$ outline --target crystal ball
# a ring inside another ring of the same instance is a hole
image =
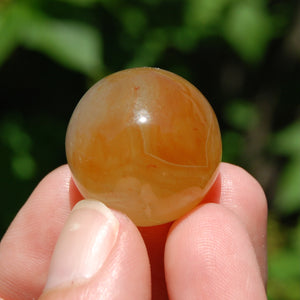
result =
[[[124,70],[108,76],[98,82],[87,91],[76,107],[69,123],[66,136],[66,150],[67,160],[77,187],[84,197],[101,201],[109,207],[127,214],[137,226],[151,226],[172,221],[182,216],[199,204],[215,180],[217,174],[222,152],[221,137],[218,122],[214,112],[209,103],[199,90],[186,80],[176,74],[157,68],[144,67]]]

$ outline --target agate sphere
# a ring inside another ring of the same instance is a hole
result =
[[[72,115],[66,134],[66,148],[67,160],[77,187],[85,198],[97,199],[110,207],[126,214],[139,226],[150,226],[164,223],[177,219],[195,207],[204,197],[216,178],[222,152],[221,138],[218,122],[214,112],[207,100],[191,83],[179,76],[161,69],[145,67],[120,71],[104,78],[91,87],[79,102]]]

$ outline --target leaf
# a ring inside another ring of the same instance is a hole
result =
[[[277,191],[274,201],[275,208],[283,214],[287,215],[295,212],[300,210],[300,155],[290,161],[286,166],[279,180]]]
[[[11,165],[13,172],[15,176],[22,180],[28,180],[32,179],[36,172],[36,163],[32,156],[29,154],[23,155],[25,154],[21,155],[15,155],[12,159]]]
[[[19,19],[14,17],[14,12],[13,7],[12,5],[4,8],[0,10],[0,65],[3,63],[16,47],[18,42],[17,34],[17,30],[19,23]]]
[[[31,149],[32,143],[31,139],[27,132],[16,122],[16,121],[8,119],[3,121],[0,125],[0,139],[4,144],[5,145],[10,148],[11,151],[18,154],[22,154],[26,153]]]
[[[166,47],[167,41],[167,36],[165,31],[159,29],[155,29],[157,30],[150,31],[144,40],[144,42],[137,48],[133,58],[126,66],[128,68],[144,66],[150,66],[155,64]]]
[[[129,7],[123,9],[121,13],[120,14],[120,18],[122,22],[124,30],[126,33],[134,37],[140,36],[144,31],[147,23],[147,19],[144,13],[141,9],[129,6]]]
[[[209,0],[189,0],[186,6],[185,18],[187,24],[198,27],[210,25],[218,22],[221,18],[225,10],[228,6],[232,0],[217,0],[213,1]]]
[[[271,142],[271,151],[278,154],[289,155],[300,155],[300,120],[297,120],[279,132],[275,134]]]
[[[69,4],[80,6],[91,6],[95,4],[96,3],[102,2],[98,0],[59,0],[62,2],[71,3]]]
[[[300,262],[299,255],[294,249],[283,249],[274,255],[269,255],[269,264],[268,268],[269,270],[268,299],[287,299],[294,300],[299,299],[300,288],[299,283],[300,272],[300,268],[298,267]]]
[[[101,3],[106,5],[117,4],[118,4],[119,1],[117,0],[59,0],[59,1],[67,3],[78,6],[87,7],[92,6],[98,3]]]
[[[252,63],[257,62],[262,59],[263,55],[265,54],[266,48],[272,36],[272,19],[260,5],[255,5],[250,2],[246,2],[244,1],[232,7],[232,8],[228,14],[224,23],[224,36],[232,46],[245,61]]]
[[[101,39],[100,34],[93,28],[82,23],[71,21],[61,21],[43,17],[44,18],[39,17],[32,21],[32,26],[28,26],[25,32],[23,41],[26,46],[32,49],[38,50],[43,52],[50,56],[57,61],[68,68],[82,72],[90,76],[94,76],[99,71],[102,66]]]
[[[92,77],[98,74],[102,66],[102,42],[100,34],[96,29],[86,24],[74,21],[53,19],[38,11],[32,6],[25,2],[18,2],[15,4],[11,5],[8,11],[0,14],[0,63],[4,60],[16,45],[21,44],[31,49],[43,52],[61,64],[69,68],[83,73]]]
[[[9,117],[6,117],[0,124],[0,141],[9,151],[11,155],[10,158],[6,157],[7,160],[10,160],[10,165],[14,175],[18,178],[22,180],[28,180],[32,179],[35,174],[36,168],[36,164],[34,159],[30,153],[32,146],[32,141],[30,135],[26,132],[17,119]]]
[[[299,265],[300,261],[299,257],[297,252],[292,250],[286,249],[284,249],[274,255],[273,256],[272,262],[274,262],[270,266],[270,273],[275,274],[276,274],[276,276],[282,280],[285,280],[292,277],[296,279],[297,278],[299,278],[300,274],[300,270],[299,268],[295,268],[296,265]]]
[[[256,108],[254,104],[248,101],[242,100],[237,100],[230,103],[226,106],[225,115],[226,121],[233,127],[239,130],[247,130],[252,128],[257,124],[259,116],[258,110]]]

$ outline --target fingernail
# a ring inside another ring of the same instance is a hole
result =
[[[57,243],[55,247],[50,266],[48,279],[44,290],[52,289],[61,285],[66,285],[91,278],[103,265],[110,253],[117,239],[119,228],[119,222],[108,208],[101,202],[94,200],[82,200],[75,205],[60,235]]]

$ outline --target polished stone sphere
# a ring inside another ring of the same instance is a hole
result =
[[[127,214],[138,226],[148,226],[165,223],[177,219],[195,207],[203,198],[215,180],[222,153],[221,136],[215,113],[206,99],[193,85],[181,77],[165,70],[145,67],[125,70],[113,74],[99,81],[87,91],[78,104],[71,118],[66,134],[66,149],[67,159],[75,182],[84,197],[100,200],[108,206]]]

